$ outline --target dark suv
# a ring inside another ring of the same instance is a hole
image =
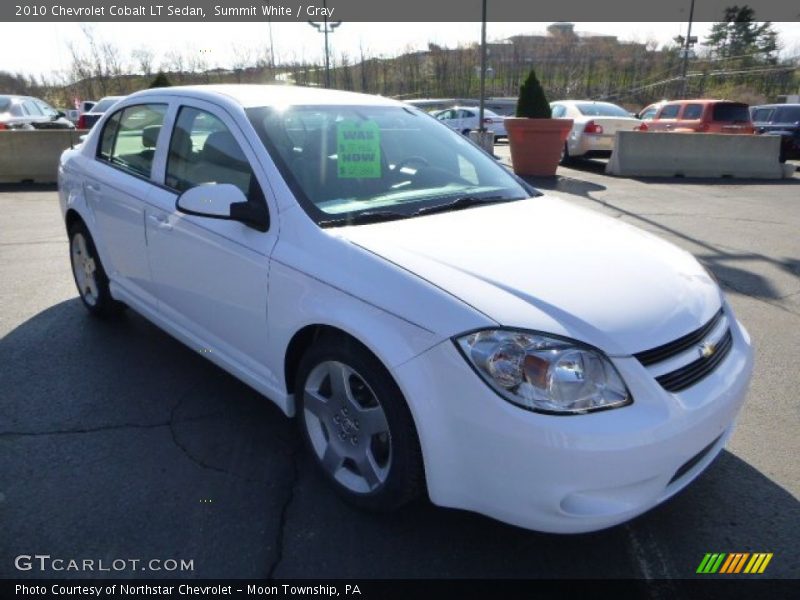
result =
[[[756,106],[751,108],[752,122],[758,134],[781,135],[781,162],[790,159],[800,159],[800,104],[773,104]]]
[[[30,96],[8,95],[0,95],[0,130],[35,129],[74,129],[75,125],[65,117],[64,113],[58,111],[42,100]]]

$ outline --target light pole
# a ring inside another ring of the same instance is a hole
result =
[[[268,12],[268,28],[269,32],[270,52],[270,65],[272,70],[274,71],[276,62],[275,61],[275,57],[273,37],[272,27],[271,20],[271,12]],[[269,8],[270,0],[264,0]],[[274,72],[273,75],[274,78]]]
[[[483,132],[486,131],[484,123],[485,97],[486,60],[487,51],[486,50],[486,32],[487,10],[487,0],[482,0],[482,18],[481,41],[480,86],[479,121],[479,131]]]
[[[693,19],[693,15],[695,0],[691,0],[687,34],[684,45],[683,54],[684,52],[683,60],[681,82],[681,98],[685,98],[686,96],[688,63],[690,50],[691,46],[697,41],[697,38],[692,38],[691,34]]]
[[[312,21],[308,21],[308,23],[320,32],[324,33],[325,67],[325,87],[330,89],[330,70],[328,34],[333,32],[343,22],[339,21],[328,21],[327,14],[327,0],[323,0],[324,12],[323,10],[324,20],[322,23]]]

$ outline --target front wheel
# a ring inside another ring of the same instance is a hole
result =
[[[69,228],[70,256],[73,275],[81,300],[90,313],[97,316],[107,316],[119,313],[125,308],[124,304],[113,299],[109,289],[109,281],[98,255],[95,244],[84,222],[78,221]]]
[[[392,510],[409,502],[419,495],[422,488],[422,460],[416,432],[411,415],[403,397],[395,382],[377,358],[351,339],[329,338],[321,340],[305,354],[298,368],[297,397],[298,418],[307,446],[324,475],[345,499],[359,507],[381,511]]]

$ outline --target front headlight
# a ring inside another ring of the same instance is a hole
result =
[[[530,332],[507,330],[482,330],[455,339],[457,346],[476,371],[497,393],[510,402],[533,411],[557,414],[577,414],[623,406],[633,402],[630,394],[616,369],[601,352],[578,342]]]

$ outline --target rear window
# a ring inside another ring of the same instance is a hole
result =
[[[577,103],[576,106],[582,115],[589,116],[627,117],[631,117],[628,112],[622,108],[613,104],[605,103]]]
[[[748,105],[736,103],[716,103],[713,108],[713,121],[732,122],[745,122],[750,121]]]
[[[776,114],[774,120],[781,123],[795,123],[800,121],[800,106],[794,106],[788,107],[780,107],[776,110]]]
[[[0,96],[0,112],[7,112],[11,104],[11,101],[9,97]]]

